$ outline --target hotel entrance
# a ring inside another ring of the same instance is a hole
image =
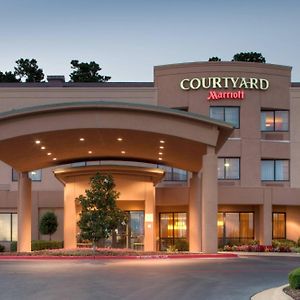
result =
[[[144,211],[127,211],[128,219],[127,224],[120,226],[112,237],[112,248],[124,248],[138,250],[143,250],[144,246]]]

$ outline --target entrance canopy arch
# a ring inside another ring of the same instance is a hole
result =
[[[99,102],[87,102],[65,103],[32,107],[0,113],[0,159],[20,171],[19,182],[18,209],[18,251],[31,251],[31,183],[26,172],[33,170],[77,161],[92,160],[130,160],[164,164],[193,172],[190,189],[190,231],[190,250],[197,251],[201,250],[200,233],[201,224],[200,212],[202,212],[202,221],[207,224],[202,233],[202,251],[212,252],[216,251],[217,239],[211,239],[212,233],[216,232],[217,192],[216,172],[217,168],[216,153],[230,135],[233,129],[231,125],[198,115],[161,107],[127,103]],[[75,231],[76,223],[75,218],[71,219],[65,217],[64,230],[68,234]],[[151,191],[151,197],[145,201],[145,211],[155,211],[155,199]],[[151,237],[151,249],[154,250],[154,212],[153,217],[149,222],[149,230]],[[203,173],[202,184],[200,178],[196,175],[201,168]],[[76,237],[73,233],[73,242],[75,246]],[[74,211],[74,199],[70,200]]]
[[[130,160],[164,164],[195,172],[199,171],[202,166],[202,157],[206,152],[207,145],[219,149],[231,133],[233,126],[199,115],[162,107],[127,103],[97,101],[95,102],[78,102],[30,107],[6,112],[0,114],[0,159],[18,170],[23,172],[76,161],[105,159]]]

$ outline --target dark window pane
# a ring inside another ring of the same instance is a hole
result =
[[[275,163],[275,180],[281,181],[279,180],[289,180],[289,161],[287,160],[276,160]]]
[[[239,166],[239,159],[233,158],[226,158],[225,161],[225,165],[226,179],[239,179],[239,173],[240,175]]]
[[[274,180],[275,176],[274,178],[274,160],[262,160],[261,163],[261,180]]]
[[[227,122],[233,124],[235,128],[239,128],[240,127],[239,120],[239,108],[237,107],[225,107],[225,122]]]
[[[223,121],[225,120],[224,111],[224,107],[210,107],[210,117],[214,119]]]

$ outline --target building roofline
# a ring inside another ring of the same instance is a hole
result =
[[[41,88],[63,87],[66,88],[86,88],[90,87],[109,88],[119,88],[117,87],[124,88],[150,88],[154,87],[154,82],[63,82],[55,81],[53,82],[16,82],[10,83],[0,82],[0,89],[3,88],[34,88],[32,87]]]

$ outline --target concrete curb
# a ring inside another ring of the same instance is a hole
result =
[[[136,260],[141,259],[139,260],[152,259],[184,259],[189,258],[193,259],[197,258],[198,259],[227,258],[237,258],[238,255],[230,253],[226,254],[194,254],[188,255],[190,254],[174,255],[155,255],[133,256],[107,256],[103,255],[99,256],[30,256],[22,255],[18,256],[6,255],[0,255],[0,260],[92,260],[113,259],[121,259],[119,260],[127,259]]]
[[[283,252],[237,252],[232,251],[228,252],[220,252],[220,254],[227,253],[235,254],[239,256],[260,256],[277,257],[299,257],[300,259],[300,253],[296,253],[288,252],[289,253]]]
[[[251,297],[251,300],[264,300],[268,299],[269,300],[292,300],[292,298],[283,292],[283,288],[284,288],[289,285],[287,284],[285,285],[269,289],[263,291],[258,293]]]

